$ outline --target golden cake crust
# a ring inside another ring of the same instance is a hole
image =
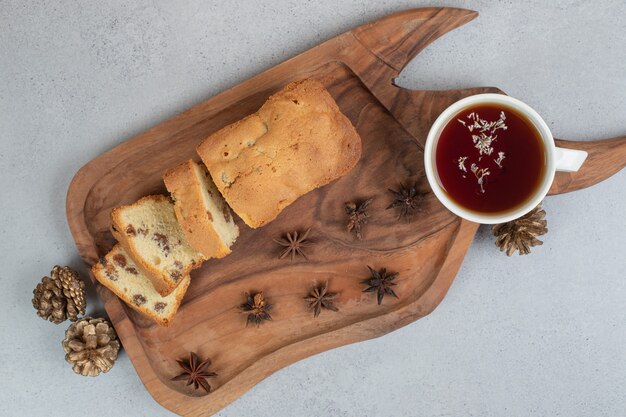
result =
[[[203,204],[202,195],[204,186],[199,180],[196,174],[197,165],[194,161],[189,160],[167,171],[163,178],[167,189],[175,200],[174,210],[178,221],[181,226],[189,244],[196,250],[200,252],[207,258],[223,258],[232,251],[216,231],[212,223],[213,217]],[[219,215],[228,216],[228,220],[233,222],[228,207],[224,204],[226,214],[222,213]],[[201,166],[204,176],[207,171]],[[221,199],[220,195],[212,197]]]
[[[198,153],[207,167],[216,185],[232,209],[252,228],[259,227],[275,219],[282,210],[301,196],[346,174],[355,166],[361,156],[361,139],[348,118],[342,114],[333,98],[319,81],[307,79],[291,83],[269,98],[257,112],[216,132],[203,141],[197,148]]]

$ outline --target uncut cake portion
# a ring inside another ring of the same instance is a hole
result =
[[[231,252],[231,246],[239,235],[239,230],[233,220],[230,210],[211,179],[209,173],[203,165],[196,163],[191,159],[167,171],[163,178],[166,186],[174,201],[174,211],[184,234],[191,247],[203,254],[205,258],[222,258]]]
[[[112,225],[111,230],[113,235],[118,241],[139,269],[152,283],[157,292],[163,296],[170,294],[192,270],[201,266],[206,257],[189,245],[175,215],[174,206],[170,198],[162,195],[151,195],[142,198],[132,204],[115,208],[111,211]]]
[[[110,252],[97,263],[92,266],[92,271],[96,279],[126,303],[132,308],[163,326],[168,326],[176,313],[190,283],[190,277],[187,275],[182,278],[176,289],[166,296],[162,296],[156,291],[151,282],[145,275],[141,273],[137,266],[118,243]]]
[[[275,219],[282,210],[301,196],[344,175],[355,166],[361,156],[361,140],[355,128],[340,110],[332,97],[320,82],[308,79],[291,83],[269,98],[257,112],[216,132],[203,141],[196,149],[208,169],[215,184],[230,206],[249,227],[257,228]]]

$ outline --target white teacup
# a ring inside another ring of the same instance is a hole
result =
[[[526,104],[509,96],[497,94],[480,94],[467,97],[454,103],[441,113],[432,126],[427,137],[424,152],[425,172],[432,190],[444,206],[460,217],[477,223],[488,224],[495,224],[510,221],[525,215],[540,203],[547,194],[557,171],[577,172],[587,157],[587,152],[556,147],[551,133],[546,123],[536,111]],[[442,187],[437,170],[435,153],[441,132],[452,119],[460,112],[467,108],[482,104],[499,104],[514,109],[532,123],[539,133],[544,146],[547,163],[539,186],[531,197],[521,206],[517,206],[509,211],[494,213],[483,213],[470,210],[460,205],[453,200]]]

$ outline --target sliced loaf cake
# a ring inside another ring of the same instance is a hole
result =
[[[173,292],[166,296],[162,296],[156,291],[151,282],[145,275],[141,273],[138,267],[119,244],[91,268],[96,279],[115,294],[132,308],[163,326],[168,326],[171,322],[178,309],[190,282],[190,278],[187,274],[181,278],[179,284]]]
[[[153,284],[158,293],[164,296],[172,292],[189,273],[193,269],[199,267],[205,259],[201,253],[193,249],[186,240],[185,236],[174,212],[174,205],[168,197],[161,195],[152,195],[141,198],[133,204],[116,208],[111,212],[112,222],[112,233],[135,263],[139,269]]]
[[[210,177],[208,172],[204,166],[193,161],[189,160],[167,171],[163,178],[166,186],[174,201],[174,210],[179,223],[191,247],[200,252],[207,258],[222,258],[231,252],[230,246],[234,243],[239,234],[239,230],[233,220],[230,210]]]
[[[348,118],[343,114],[332,96],[319,81],[307,79],[291,83],[269,98],[257,112],[215,132],[197,146],[197,152],[208,169],[215,184],[233,211],[250,227],[257,228],[275,219],[283,209],[308,192],[325,185],[348,173],[359,161],[362,146],[360,136]]]

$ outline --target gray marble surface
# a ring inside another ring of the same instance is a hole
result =
[[[93,380],[76,376],[64,360],[60,343],[66,325],[55,326],[38,318],[30,304],[33,286],[57,263],[83,268],[65,221],[65,195],[70,178],[86,162],[123,141],[193,105],[339,33],[388,13],[433,2],[409,1],[145,1],[44,1],[0,0],[0,216],[0,359],[0,416],[166,416],[172,414],[153,401],[140,382],[127,356],[123,353],[112,371]],[[326,352],[279,371],[219,413],[223,416],[517,416],[623,416],[626,412],[626,254],[626,171],[590,189],[546,200],[550,231],[544,244],[527,257],[508,258],[496,251],[487,227],[481,228],[447,297],[433,314],[382,338]],[[398,82],[407,88],[440,88],[494,85],[532,105],[544,116],[556,136],[581,141],[626,134],[626,4],[622,1],[484,1],[446,1],[441,4],[478,9],[480,18],[436,41],[406,68]],[[88,312],[100,315],[102,308],[92,295]]]

